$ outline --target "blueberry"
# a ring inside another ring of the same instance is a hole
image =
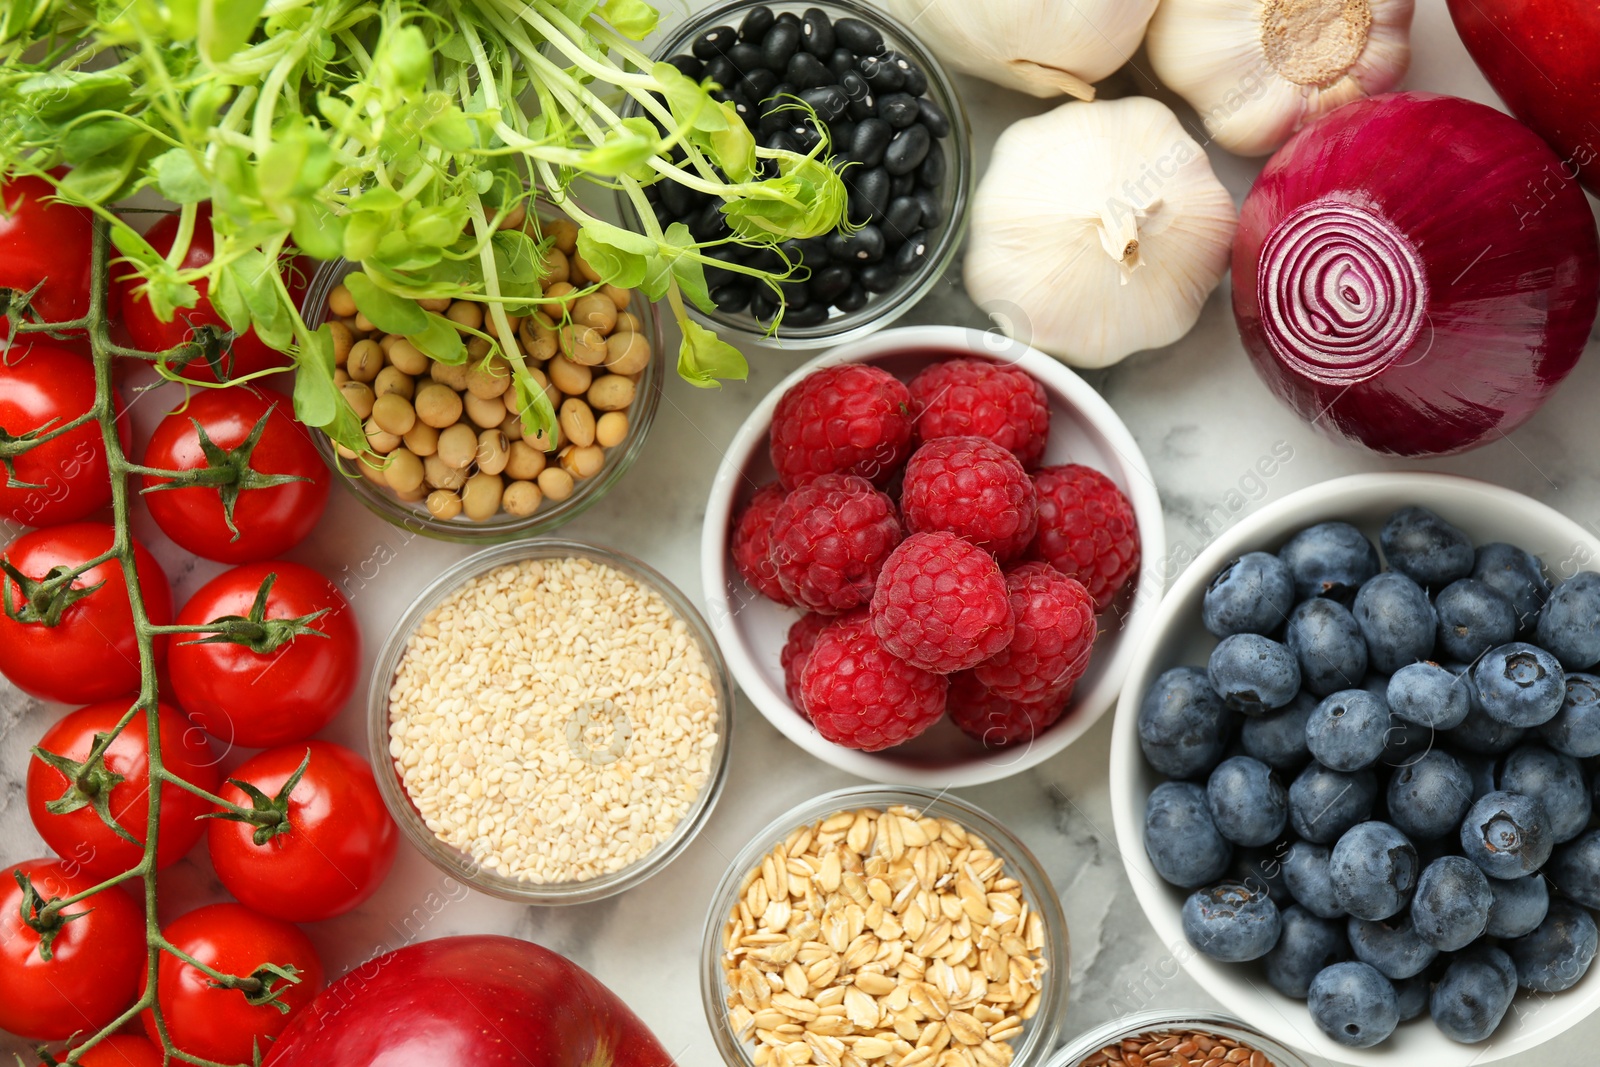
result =
[[[1555,717],[1536,728],[1540,737],[1553,749],[1566,755],[1578,758],[1587,758],[1600,755],[1600,678],[1592,674],[1566,673],[1564,702]]]
[[[1373,967],[1389,979],[1405,979],[1421,973],[1438,957],[1438,949],[1419,937],[1409,914],[1402,913],[1389,920],[1376,921],[1348,918],[1346,933],[1351,949],[1357,959]]]
[[[1267,954],[1278,941],[1281,931],[1281,915],[1267,894],[1237,883],[1225,882],[1192,892],[1182,907],[1182,923],[1185,934],[1191,945],[1207,957],[1224,962],[1242,962],[1258,959]]]
[[[1282,861],[1283,880],[1294,900],[1312,914],[1322,918],[1339,918],[1345,914],[1334,893],[1328,874],[1330,848],[1300,840],[1291,846]]]
[[[1522,549],[1506,543],[1490,543],[1477,548],[1472,576],[1493,588],[1511,603],[1520,628],[1526,630],[1534,627],[1539,613],[1550,594],[1550,586],[1538,557]]]
[[[1472,678],[1479,701],[1490,717],[1513,726],[1527,728],[1547,722],[1559,712],[1565,700],[1565,674],[1555,657],[1543,649],[1524,642],[1513,642],[1498,647],[1485,654],[1473,667]]]
[[[1223,639],[1212,652],[1208,662],[1208,676],[1213,688],[1229,706],[1248,715],[1259,715],[1288,704],[1300,689],[1300,671],[1294,656],[1286,646],[1256,634],[1236,634]]]
[[[1445,740],[1456,748],[1486,755],[1495,755],[1509,751],[1521,742],[1526,732],[1523,728],[1504,723],[1489,716],[1483,707],[1475,686],[1471,682],[1471,672],[1466,664],[1448,664],[1447,668],[1467,679],[1469,694],[1469,712],[1463,722],[1445,733]]]
[[[1505,757],[1496,783],[1500,789],[1532,797],[1541,803],[1549,822],[1552,841],[1558,845],[1575,837],[1589,826],[1593,800],[1581,766],[1575,759],[1534,743],[1518,747]]]
[[[1289,847],[1287,843],[1279,841],[1272,846],[1260,848],[1241,848],[1235,850],[1235,856],[1225,879],[1240,882],[1254,891],[1264,891],[1281,909],[1295,902],[1284,877],[1282,857]]]
[[[1567,901],[1558,900],[1550,904],[1547,916],[1534,931],[1507,944],[1506,949],[1516,967],[1519,984],[1527,989],[1547,993],[1560,992],[1572,987],[1586,974],[1600,946],[1600,931],[1589,912]]]
[[[1210,775],[1206,789],[1208,807],[1217,830],[1232,843],[1248,846],[1263,846],[1275,840],[1282,834],[1287,821],[1288,804],[1286,791],[1269,766],[1248,756],[1236,756],[1224,761]]]
[[[1358,918],[1373,920],[1387,919],[1397,914],[1404,908],[1416,886],[1419,869],[1418,855],[1414,846],[1400,831],[1387,823],[1370,821],[1355,825],[1340,837],[1330,853],[1329,872],[1336,898],[1347,913]]]
[[[1324,766],[1336,771],[1351,772],[1372,766],[1385,751],[1390,721],[1390,712],[1382,699],[1362,689],[1348,689],[1325,697],[1311,715],[1306,726],[1306,741],[1311,754]]]
[[[1202,605],[1202,620],[1207,630],[1220,638],[1240,633],[1271,634],[1283,625],[1294,605],[1294,583],[1288,567],[1278,557],[1262,552],[1252,552],[1232,561],[1213,577],[1205,592]]]
[[[1437,622],[1436,611],[1421,586],[1401,573],[1386,572],[1372,578],[1362,585],[1355,598],[1352,612],[1367,644],[1370,667],[1380,673],[1391,674],[1408,664],[1429,658],[1435,645]]]
[[[1240,733],[1241,745],[1245,753],[1280,771],[1291,772],[1300,770],[1311,759],[1306,740],[1306,724],[1318,703],[1315,697],[1302,691],[1286,708],[1258,717],[1244,718]]]
[[[1332,844],[1348,830],[1370,816],[1377,793],[1376,779],[1371,771],[1360,771],[1350,774],[1334,771],[1314,762],[1295,779],[1289,791],[1291,825],[1298,836],[1315,844]]]
[[[1460,834],[1463,853],[1493,878],[1517,878],[1538,870],[1550,857],[1553,846],[1549,821],[1542,804],[1530,797],[1506,791],[1495,791],[1475,801],[1462,823]]]
[[[1473,862],[1463,857],[1450,855],[1435,860],[1424,869],[1419,879],[1410,907],[1410,915],[1418,937],[1443,952],[1453,952],[1465,948],[1485,932],[1493,900],[1489,879]]]
[[[1325,596],[1347,604],[1360,586],[1379,572],[1379,557],[1372,543],[1354,526],[1346,522],[1329,521],[1302,530],[1280,549],[1278,555],[1288,565],[1293,576],[1297,599]]]
[[[1138,728],[1141,748],[1148,763],[1159,772],[1172,778],[1183,779],[1209,773],[1221,759],[1226,748],[1232,715],[1211,687],[1204,671],[1190,667],[1178,667],[1164,672],[1147,691],[1139,709]]]
[[[1402,719],[1391,712],[1383,755],[1379,758],[1381,765],[1391,768],[1401,768],[1407,766],[1434,748],[1437,736],[1435,730]]]
[[[1470,538],[1462,531],[1427,508],[1414,506],[1400,509],[1391,516],[1380,533],[1380,543],[1389,566],[1427,588],[1440,589],[1457,579],[1468,576],[1474,567],[1475,554]]]
[[[1298,605],[1291,614],[1286,628],[1285,643],[1294,654],[1300,667],[1303,687],[1320,697],[1358,684],[1367,671],[1368,655],[1365,641],[1353,616],[1343,605],[1326,598],[1313,598]]]
[[[1427,1010],[1433,984],[1428,976],[1424,974],[1392,982],[1398,999],[1400,1021],[1403,1023],[1419,1017]]]
[[[1600,829],[1584,834],[1556,850],[1544,874],[1556,889],[1573,900],[1591,909],[1600,909]]]
[[[1458,759],[1442,749],[1432,749],[1395,770],[1389,780],[1386,796],[1388,816],[1391,822],[1414,840],[1428,840],[1455,834],[1472,801],[1472,782],[1467,770]]]
[[[1555,586],[1541,612],[1537,624],[1537,638],[1540,645],[1547,649],[1568,669],[1582,671],[1600,664],[1600,573],[1584,571]]]
[[[1400,1019],[1398,998],[1389,980],[1368,964],[1351,961],[1335,964],[1323,970],[1312,982],[1308,996],[1308,1004],[1313,1020],[1326,1036],[1337,1043],[1348,1047],[1365,1048],[1381,1043],[1391,1035]]]
[[[1510,601],[1495,589],[1479,579],[1465,578],[1451,583],[1438,594],[1435,601],[1438,618],[1438,644],[1447,655],[1455,659],[1471,661],[1489,649],[1514,639],[1518,630],[1517,615]]]
[[[1147,804],[1145,823],[1145,846],[1152,863],[1163,879],[1182,888],[1193,888],[1222,877],[1232,859],[1231,846],[1217,829],[1207,806],[1205,791],[1193,783],[1165,782],[1153,789]]]
[[[1446,729],[1461,725],[1470,710],[1469,682],[1434,662],[1424,661],[1403,666],[1391,676],[1386,691],[1387,704],[1396,715],[1409,722],[1435,729]]]
[[[1265,971],[1269,984],[1280,993],[1298,999],[1306,999],[1312,981],[1324,968],[1347,958],[1348,948],[1343,930],[1338,922],[1318,917],[1298,906],[1291,906],[1281,912],[1281,934],[1277,943],[1264,958]]]
[[[1435,986],[1430,1002],[1430,1013],[1435,1024],[1445,1036],[1461,1043],[1476,1043],[1487,1039],[1497,1028],[1509,1007],[1516,991],[1516,969],[1509,956],[1499,948],[1480,946],[1459,955],[1449,965]]]
[[[1496,782],[1498,770],[1497,761],[1494,756],[1463,751],[1458,747],[1455,753],[1469,774],[1472,783],[1471,798],[1473,802],[1498,789]]]
[[[1487,936],[1498,938],[1515,938],[1529,933],[1541,923],[1547,913],[1550,899],[1548,885],[1542,874],[1537,873],[1510,880],[1490,879],[1489,884],[1493,898],[1485,932]]]

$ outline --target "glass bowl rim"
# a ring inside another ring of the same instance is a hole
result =
[[[1008,874],[1022,884],[1025,902],[1042,917],[1048,966],[1040,1007],[1015,1048],[1013,1067],[1042,1067],[1059,1042],[1071,988],[1070,936],[1059,895],[1042,865],[1023,841],[988,811],[951,792],[920,787],[873,784],[848,786],[823,793],[791,807],[754,834],[735,856],[713,892],[702,938],[700,981],[702,1005],[716,1046],[726,1064],[753,1067],[749,1045],[732,1032],[727,1020],[726,991],[721,964],[723,926],[736,899],[740,882],[774,846],[798,827],[851,808],[880,808],[903,804],[951,819],[977,834],[1005,863]]]
[[[384,803],[403,834],[437,869],[488,895],[527,904],[561,905],[591,902],[619,894],[647,880],[681,855],[704,828],[726,785],[731,763],[734,693],[732,680],[715,638],[698,609],[678,587],[645,562],[616,549],[572,539],[540,537],[487,546],[445,569],[419,592],[391,628],[378,649],[369,678],[366,715],[368,752]],[[538,884],[490,873],[465,853],[445,843],[425,825],[402,784],[389,749],[389,692],[410,638],[425,616],[460,587],[501,567],[534,559],[557,559],[579,557],[616,569],[658,593],[695,638],[710,674],[718,703],[717,741],[707,782],[669,838],[621,870],[586,881]]]

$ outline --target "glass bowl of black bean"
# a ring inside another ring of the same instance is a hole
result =
[[[694,14],[664,39],[654,54],[692,77],[718,83],[717,98],[732,102],[763,147],[810,151],[823,132],[803,111],[782,106],[798,97],[813,110],[830,140],[825,153],[840,169],[849,192],[848,225],[831,234],[785,244],[784,254],[728,243],[708,250],[708,255],[783,273],[785,255],[795,268],[783,286],[783,311],[770,287],[735,272],[707,268],[713,312],[690,312],[725,337],[755,341],[774,336],[787,349],[821,348],[864,336],[893,322],[927,294],[950,266],[965,230],[973,172],[972,149],[966,116],[948,73],[906,27],[869,3],[850,0],[813,4],[733,1]],[[682,220],[699,241],[716,240],[730,233],[717,199],[668,180],[647,187],[647,197],[662,227]]]

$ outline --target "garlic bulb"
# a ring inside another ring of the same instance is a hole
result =
[[[1169,344],[1188,332],[1227,268],[1237,215],[1232,199],[1212,172],[1204,151],[1166,106],[1149,98],[1135,97],[1099,103],[1068,103],[1048,113],[1016,122],[998,138],[988,172],[975,193],[964,276],[968,293],[981,308],[997,313],[1006,332],[1076,366],[1101,368],[1133,352]]]
[[[1148,30],[1147,51],[1156,76],[1197,110],[1210,136],[1224,148],[1244,156],[1271,153],[1310,120],[1354,99],[1387,91],[1401,80],[1409,63],[1413,0],[1163,0]]]
[[[1095,98],[1093,83],[1111,74],[1129,60],[1138,48],[1158,0],[881,0],[890,11],[905,22],[941,61],[959,70],[1038,97],[1054,97],[1065,93],[1085,101]]]

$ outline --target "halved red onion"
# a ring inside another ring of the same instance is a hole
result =
[[[1528,418],[1574,366],[1588,337],[1600,299],[1600,244],[1593,215],[1578,185],[1545,143],[1517,121],[1484,105],[1435,94],[1402,92],[1349,103],[1305,128],[1270,160],[1244,204],[1232,260],[1234,312],[1247,350],[1268,385],[1303,417],[1328,431],[1390,454],[1421,455],[1458,452],[1496,438]]]

